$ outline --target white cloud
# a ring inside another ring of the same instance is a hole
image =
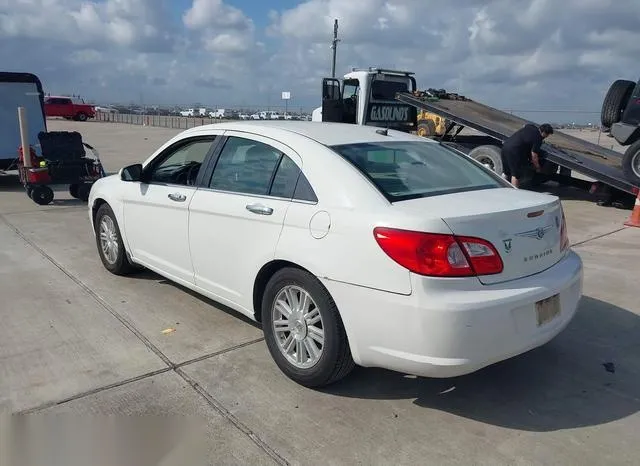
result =
[[[185,11],[177,12],[173,0],[0,0],[0,56],[5,68],[36,72],[51,92],[81,92],[95,98],[120,101],[136,100],[143,93],[145,101],[185,103],[214,101],[221,105],[279,102],[280,90],[292,90],[292,105],[317,105],[321,78],[330,73],[333,21],[339,19],[338,75],[355,66],[392,66],[415,71],[421,87],[446,87],[498,106],[540,108],[568,107],[597,109],[610,82],[618,78],[637,79],[637,57],[640,52],[640,9],[636,0],[459,0],[434,6],[423,0],[307,0],[282,11],[271,10],[261,19],[222,0],[193,0]]]

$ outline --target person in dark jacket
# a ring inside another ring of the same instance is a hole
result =
[[[520,182],[530,161],[539,173],[541,169],[540,160],[541,145],[545,138],[551,135],[554,131],[551,125],[546,123],[539,126],[529,123],[517,131],[510,137],[504,141],[502,148],[502,161],[504,174],[507,180],[511,182],[515,187],[519,187]]]

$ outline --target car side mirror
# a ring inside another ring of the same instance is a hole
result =
[[[135,164],[124,167],[120,173],[121,180],[126,181],[134,182],[142,180],[142,164]]]

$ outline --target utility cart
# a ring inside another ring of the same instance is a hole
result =
[[[55,195],[50,185],[68,185],[71,196],[86,202],[94,182],[105,175],[97,150],[89,144],[83,142],[80,133],[73,131],[55,131],[51,132],[39,132],[38,137],[40,145],[40,156],[31,146],[27,161],[21,146],[19,150],[18,167],[20,180],[30,198],[39,205],[47,205],[53,201]],[[86,153],[85,148],[91,152],[91,157]]]

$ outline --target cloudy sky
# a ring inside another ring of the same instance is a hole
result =
[[[280,105],[281,90],[292,91],[292,107],[313,107],[318,104],[321,77],[330,75],[331,61],[330,45],[334,17],[341,23],[337,70],[340,75],[354,66],[387,66],[416,71],[420,87],[444,87],[504,109],[599,111],[602,97],[614,78],[637,79],[640,74],[640,0],[453,0],[449,2],[419,0],[307,0],[0,0],[0,60],[4,70],[33,72],[40,77],[47,93],[75,93],[97,102],[134,102],[189,105],[198,102],[213,107]],[[557,120],[580,119],[580,113],[559,115]],[[596,121],[599,117],[587,114],[586,119]]]

